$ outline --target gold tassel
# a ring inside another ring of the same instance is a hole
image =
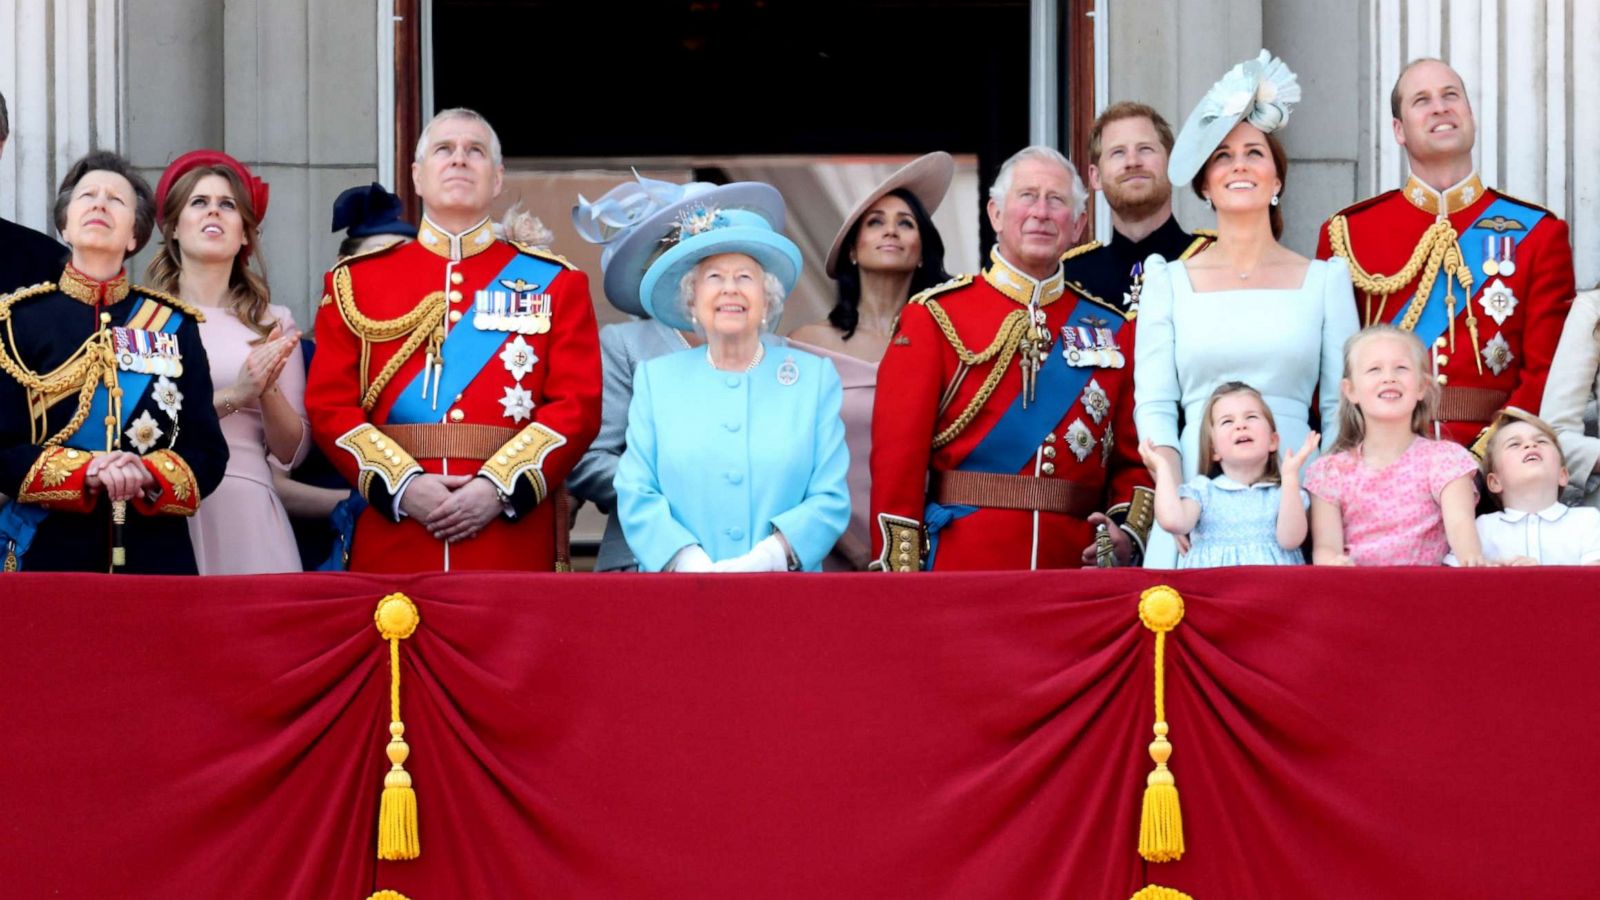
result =
[[[405,729],[400,713],[400,660],[399,641],[411,637],[420,623],[420,615],[414,603],[402,593],[395,593],[382,598],[373,617],[381,636],[389,643],[391,682],[391,738],[385,751],[393,766],[385,777],[381,798],[378,837],[378,858],[384,860],[411,860],[419,857],[417,802],[410,775],[403,766],[411,750],[403,738]]]
[[[1194,900],[1190,895],[1177,890],[1156,885],[1148,885],[1132,896],[1131,900]]]
[[[410,900],[399,892],[391,890],[381,890],[369,896],[366,900]]]
[[[1184,608],[1181,596],[1169,586],[1161,585],[1142,592],[1139,608],[1140,621],[1155,634],[1155,672],[1154,685],[1155,707],[1154,739],[1148,748],[1156,768],[1148,775],[1143,801],[1140,831],[1139,854],[1149,862],[1167,862],[1179,860],[1184,852],[1181,809],[1174,777],[1166,765],[1173,749],[1167,738],[1168,730],[1164,701],[1164,652],[1166,635],[1182,620]]]

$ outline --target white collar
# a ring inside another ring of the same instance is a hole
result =
[[[1558,501],[1534,513],[1522,510],[1504,509],[1498,514],[1502,520],[1508,523],[1514,523],[1519,522],[1531,515],[1535,515],[1544,521],[1553,522],[1559,521],[1566,515],[1570,508]]]
[[[1253,489],[1268,489],[1280,486],[1266,481],[1259,481],[1249,485],[1241,483],[1222,473],[1212,479],[1214,486],[1224,490],[1235,491],[1241,491]]]

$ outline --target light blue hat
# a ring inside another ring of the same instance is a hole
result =
[[[693,324],[679,296],[679,285],[683,277],[704,258],[725,253],[740,253],[755,259],[767,273],[776,277],[787,293],[792,290],[799,276],[802,260],[799,248],[776,229],[771,221],[759,212],[736,208],[719,208],[708,203],[698,203],[680,215],[677,229],[665,239],[671,246],[649,266],[642,279],[639,292],[647,313],[665,324],[681,330],[691,329]]]
[[[1257,57],[1236,65],[1207,91],[1183,126],[1169,157],[1168,176],[1173,185],[1188,184],[1205,164],[1210,155],[1240,121],[1247,121],[1267,135],[1287,124],[1292,106],[1302,98],[1297,77],[1282,61],[1263,48]]]
[[[637,316],[649,316],[638,291],[647,266],[661,248],[663,239],[678,232],[678,218],[697,205],[714,205],[721,208],[735,207],[757,211],[777,228],[783,228],[785,213],[782,197],[768,184],[743,182],[720,186],[701,182],[679,184],[643,177],[634,172],[634,180],[617,185],[593,203],[580,195],[572,213],[573,226],[581,238],[603,247],[601,263],[603,290],[608,300],[622,312]]]

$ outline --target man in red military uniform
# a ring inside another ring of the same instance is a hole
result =
[[[1149,475],[1138,459],[1132,415],[1133,313],[1068,288],[1059,259],[1082,231],[1086,193],[1067,159],[1049,148],[1029,147],[1005,162],[990,194],[989,217],[998,237],[989,268],[977,277],[965,276],[916,297],[906,308],[879,372],[880,401],[875,405],[871,464],[875,567],[893,571],[1075,567],[1096,561],[1096,525],[1107,524],[1114,560],[1127,564],[1143,547],[1153,512]]]
[[[1476,123],[1461,78],[1439,59],[1413,61],[1402,72],[1390,96],[1395,139],[1406,150],[1411,174],[1404,187],[1358,203],[1333,216],[1322,228],[1318,257],[1343,256],[1349,262],[1363,323],[1388,322],[1415,333],[1433,349],[1437,380],[1441,385],[1440,434],[1479,451],[1488,426],[1505,406],[1537,412],[1547,375],[1575,288],[1567,225],[1549,211],[1484,186],[1472,163]]]
[[[318,349],[307,384],[306,403],[315,437],[324,451],[370,503],[357,524],[350,563],[353,570],[391,572],[463,569],[553,570],[560,560],[558,509],[550,499],[598,431],[601,382],[596,326],[585,276],[558,256],[495,239],[487,212],[503,181],[499,142],[486,120],[466,109],[438,114],[423,131],[411,173],[425,209],[417,240],[341,261],[328,276],[317,324]]]

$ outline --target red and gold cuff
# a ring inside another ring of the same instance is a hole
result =
[[[135,510],[146,515],[169,515],[191,516],[197,511],[200,501],[198,486],[191,468],[178,454],[170,450],[156,450],[142,457],[143,464],[156,480],[157,490],[153,498],[135,497],[132,502]]]
[[[94,452],[67,447],[48,447],[43,451],[25,476],[22,488],[17,498],[19,502],[37,504],[53,510],[86,513],[93,509],[96,499],[86,491],[86,466],[94,457]]]

